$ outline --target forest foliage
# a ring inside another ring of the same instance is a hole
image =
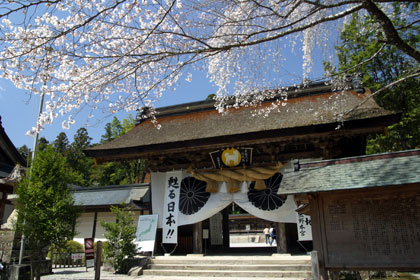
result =
[[[367,14],[363,15],[355,14],[352,18],[343,28],[340,34],[340,43],[336,47],[338,66],[335,70],[328,62],[325,68],[336,75],[340,73],[358,75],[363,85],[375,93],[375,100],[384,108],[401,113],[400,121],[389,127],[385,134],[372,137],[368,140],[367,154],[420,148],[420,78],[411,75],[420,69],[419,62],[394,46],[384,44],[381,38],[383,35],[374,18]],[[393,25],[399,30],[403,30],[404,40],[413,46],[420,47],[420,26],[411,23],[407,20],[410,16],[405,17],[393,17]],[[407,11],[411,15],[418,14],[420,3],[413,3]],[[392,3],[394,11],[398,14],[402,6],[408,7],[401,2]],[[392,86],[386,87],[396,81],[402,81]]]
[[[47,145],[43,150],[39,151],[30,170],[28,175],[20,182],[17,191],[18,196],[16,207],[18,215],[17,231],[25,235],[25,242],[36,278],[40,280],[40,272],[39,267],[47,252],[48,246],[53,245],[58,248],[63,247],[67,241],[72,239],[75,233],[74,228],[78,214],[78,210],[74,207],[74,203],[68,186],[73,183],[79,180],[79,175],[70,168],[64,156],[54,150],[53,145]]]
[[[112,121],[106,124],[104,128],[104,133],[101,137],[100,143],[92,143],[92,137],[89,136],[87,129],[83,127],[78,129],[73,138],[71,143],[65,132],[60,132],[54,140],[50,142],[43,137],[41,137],[37,148],[42,151],[49,147],[62,155],[65,159],[68,166],[75,173],[74,182],[72,184],[85,187],[90,186],[101,186],[112,185],[133,184],[143,182],[144,178],[145,161],[140,159],[109,162],[99,165],[95,164],[94,159],[86,156],[83,152],[84,149],[97,145],[109,142],[128,132],[134,125],[135,119],[129,114],[127,118],[124,118],[121,122],[115,115]],[[18,149],[24,157],[30,161],[31,151],[28,147],[24,145]]]

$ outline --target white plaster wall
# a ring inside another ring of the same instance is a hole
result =
[[[92,233],[93,223],[94,217],[94,213],[82,213],[77,220],[75,231],[76,231],[76,235],[73,239],[78,242],[82,244],[84,244],[84,238],[86,238],[91,237]]]
[[[92,234],[94,218],[94,213],[82,213],[78,219],[76,226],[76,231],[77,235],[72,239],[84,245],[84,238],[89,238]],[[116,222],[115,214],[108,212],[98,212],[97,220],[95,237],[95,241],[107,241],[104,235],[105,229],[101,225],[101,221],[110,222]],[[133,224],[137,229],[137,225],[139,217],[140,212],[134,212],[133,218],[134,218]]]
[[[14,205],[10,204],[5,204],[4,212],[2,221],[5,223],[13,211],[14,209]]]
[[[101,225],[101,221],[115,223],[116,221],[116,219],[115,214],[114,214],[110,212],[99,212],[97,217],[96,232],[95,237],[95,241],[106,241],[105,235],[104,237],[105,230]]]

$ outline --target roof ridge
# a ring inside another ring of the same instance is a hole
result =
[[[330,93],[338,91],[327,81],[318,82],[306,85],[300,85],[288,86],[272,89],[262,90],[265,92],[274,92],[279,95],[283,92],[287,92],[288,96],[286,98],[291,99],[313,95]],[[156,118],[166,117],[165,116],[189,112],[189,113],[198,111],[207,110],[214,110],[215,100],[211,99],[207,99],[203,100],[167,106],[156,108]],[[349,84],[344,90],[349,91],[354,90],[354,86]],[[268,102],[272,102],[278,98],[276,97],[264,100],[263,103]],[[226,102],[233,104],[234,102],[234,96],[230,96],[230,100]],[[140,120],[140,116],[135,117]],[[367,92],[364,89],[363,93]]]
[[[140,183],[136,184],[132,184],[116,185],[96,186],[85,187],[77,186],[72,186],[71,191],[75,192],[76,191],[96,191],[101,190],[105,191],[109,190],[122,189],[127,188],[125,189],[140,187],[150,187],[150,183]]]
[[[318,161],[303,163],[300,164],[300,168],[304,168],[321,167],[331,165],[345,164],[349,163],[362,162],[376,160],[404,157],[412,156],[416,156],[420,155],[420,149],[414,149],[412,150],[408,150],[391,152],[387,152],[376,154],[359,156],[344,158],[335,159]]]

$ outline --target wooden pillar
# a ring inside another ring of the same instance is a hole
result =
[[[195,254],[199,254],[203,253],[203,233],[202,222],[198,222],[193,225],[193,253]]]
[[[7,192],[0,189],[0,191],[2,191],[2,197],[0,197],[0,225],[6,222],[6,219],[4,222],[3,219],[5,209],[7,194],[8,196]]]
[[[311,222],[313,242],[313,250],[317,252],[320,280],[328,280],[327,272],[324,261],[323,240],[324,237],[322,233],[322,226],[324,222],[323,217],[323,212],[322,214],[323,207],[322,202],[319,198],[317,194],[311,194],[308,196],[310,205]]]
[[[94,213],[93,229],[92,230],[92,238],[95,239],[96,232],[97,216],[98,214],[96,210]]]
[[[287,243],[286,228],[285,223],[276,223],[276,235],[277,253],[287,253]]]
[[[312,270],[313,280],[321,280],[319,266],[318,252],[317,251],[313,251],[311,252],[311,256]]]
[[[100,241],[97,242],[96,255],[95,272],[94,278],[95,280],[99,280],[102,278],[100,277],[101,271],[101,263],[102,249],[102,242]]]
[[[230,248],[230,243],[229,224],[229,207],[226,207],[226,208],[222,210],[222,222],[223,240],[223,248]]]

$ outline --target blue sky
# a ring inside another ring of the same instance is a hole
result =
[[[20,147],[26,145],[32,149],[34,140],[33,137],[24,135],[36,124],[36,119],[39,108],[40,96],[36,95],[31,95],[23,91],[18,89],[10,82],[0,78],[0,115],[2,119],[2,124],[7,134],[16,147]],[[74,133],[88,121],[90,125],[86,126],[89,136],[93,138],[92,143],[98,143],[104,131],[105,124],[111,121],[114,115],[106,114],[102,114],[98,111],[94,112],[94,116],[91,120],[88,117],[89,112],[83,111],[73,118],[77,121],[69,130],[63,129],[61,123],[67,117],[55,119],[52,125],[45,126],[44,130],[40,132],[40,137],[45,137],[48,141],[52,142],[61,131],[65,132],[70,142],[72,142]],[[195,101],[204,100],[208,95],[217,91],[217,89],[211,85],[207,78],[205,73],[199,72],[193,72],[193,79],[191,83],[185,81],[180,84],[175,92],[169,91],[164,94],[159,102],[154,105],[157,107],[167,106]],[[279,71],[282,72],[281,76],[285,75],[283,86],[289,86],[302,81],[302,53],[301,48],[297,45],[294,51],[288,50],[284,53],[286,60]],[[322,76],[322,66],[315,64],[311,78],[318,78]],[[115,114],[120,120],[128,116],[128,112],[123,111]],[[16,15],[12,20],[19,21],[21,15]],[[322,61],[323,57],[319,54],[318,59]],[[137,112],[130,112],[134,117]]]
[[[17,148],[25,145],[33,149],[34,138],[24,134],[36,124],[36,119],[39,108],[40,96],[36,95],[30,95],[26,92],[18,89],[9,81],[0,78],[0,115],[2,118],[2,124],[8,136]],[[60,132],[65,132],[70,142],[73,142],[74,133],[88,121],[88,126],[86,126],[89,136],[93,138],[92,143],[98,143],[104,131],[105,124],[112,121],[113,116],[117,116],[121,120],[128,116],[128,112],[123,111],[116,114],[112,115],[109,113],[103,114],[98,111],[94,112],[94,117],[91,119],[87,118],[89,114],[86,110],[73,117],[76,121],[69,130],[63,129],[61,123],[67,116],[61,118],[55,119],[53,125],[46,125],[44,129],[40,134],[40,137],[44,137],[50,142],[54,141],[57,136]],[[155,107],[160,107],[202,100],[204,100],[208,95],[216,92],[217,88],[211,85],[204,72],[193,72],[192,82],[182,81],[175,91],[169,91],[163,94],[159,102],[155,103]],[[282,80],[286,82],[281,86],[287,86],[302,83],[302,53],[299,48],[295,48],[299,51],[292,52],[288,52],[284,65],[281,70]],[[322,77],[322,65],[316,63],[313,68],[310,77],[314,79]],[[136,112],[131,112],[132,116],[135,117]],[[322,60],[321,54],[318,59]]]
[[[34,138],[24,134],[35,125],[39,108],[40,96],[36,95],[31,96],[23,91],[18,89],[10,82],[0,78],[0,115],[2,118],[2,125],[11,140],[17,148],[26,145],[32,149],[33,147]],[[88,121],[90,125],[86,126],[89,136],[93,138],[92,143],[98,143],[104,131],[105,124],[111,121],[114,115],[121,120],[128,116],[128,112],[123,111],[113,115],[109,113],[103,115],[98,111],[94,113],[94,117],[89,120],[87,111],[83,111],[75,117],[76,123],[68,130],[62,128],[61,124],[64,118],[57,118],[52,125],[45,126],[44,130],[40,133],[40,137],[45,137],[48,141],[52,142],[61,131],[65,132],[70,142],[72,142],[74,133]],[[160,107],[202,100],[204,100],[209,94],[217,92],[217,88],[211,85],[203,72],[194,72],[192,82],[183,81],[175,91],[169,91],[163,94],[162,98],[154,106]],[[286,86],[301,82],[301,56],[297,54],[290,55],[288,63],[289,78],[286,78],[287,82]],[[314,68],[313,76],[317,78],[322,77],[322,70],[319,66]],[[136,112],[131,112],[132,116],[135,117]]]
[[[36,95],[31,96],[23,91],[18,89],[10,82],[0,78],[0,115],[2,119],[2,125],[11,140],[17,148],[26,145],[32,149],[34,138],[24,134],[35,125],[39,108],[40,96]],[[82,112],[76,118],[76,123],[68,130],[62,129],[61,124],[63,118],[56,119],[52,125],[47,125],[40,134],[40,137],[44,136],[48,141],[52,142],[61,131],[65,132],[72,143],[74,134],[88,120],[89,124],[87,128],[89,135],[93,138],[92,143],[96,143],[100,141],[101,135],[104,134],[104,127],[106,123],[111,121],[114,115],[103,114],[98,111],[94,113],[95,117],[89,120],[87,116],[87,112]],[[204,100],[209,94],[217,92],[215,88],[211,86],[204,74],[198,72],[194,74],[192,83],[183,82],[175,92],[170,91],[163,95],[161,99],[156,105],[156,107],[166,106],[201,100]],[[120,120],[128,116],[128,112],[123,111],[119,113],[115,114]],[[136,112],[130,112],[135,117]]]
[[[33,137],[24,135],[36,124],[36,119],[39,108],[40,96],[36,95],[31,96],[23,91],[18,89],[10,82],[0,78],[0,115],[2,119],[2,124],[7,134],[16,147],[20,147],[24,144],[33,149]],[[44,130],[40,133],[40,137],[45,137],[48,141],[52,142],[60,132],[65,131],[70,142],[72,142],[74,133],[88,121],[90,122],[87,128],[89,136],[93,138],[92,143],[98,143],[104,131],[105,124],[111,121],[114,115],[106,114],[102,114],[98,111],[92,119],[88,119],[89,112],[85,111],[74,117],[76,121],[69,130],[63,129],[61,124],[64,118],[57,118],[52,125],[45,126]],[[211,85],[207,78],[205,73],[199,72],[193,72],[193,79],[191,83],[185,81],[179,86],[175,92],[170,91],[165,93],[162,97],[160,101],[155,104],[156,107],[166,106],[201,100],[204,100],[208,95],[217,91],[217,89]],[[289,86],[302,81],[302,50],[298,42],[293,51],[289,49],[284,53],[286,60],[280,67],[279,71],[285,76],[283,86]],[[310,78],[316,79],[322,77],[322,60],[325,59],[318,49],[312,51],[317,54],[313,56],[319,60],[315,64]],[[123,111],[115,114],[120,120],[128,116],[128,112]],[[14,22],[18,22],[23,19],[19,13],[10,17]],[[137,112],[130,112],[134,117]]]

